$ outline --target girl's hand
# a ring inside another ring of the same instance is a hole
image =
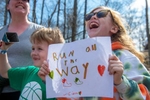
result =
[[[48,62],[46,61],[45,60],[40,68],[39,73],[38,71],[38,75],[44,82],[45,80],[46,74],[47,76],[50,72],[50,70],[48,66]]]
[[[121,84],[122,80],[123,71],[124,71],[123,65],[121,61],[119,60],[117,56],[113,55],[109,57],[109,67],[108,68],[109,74],[114,76],[114,84],[117,85]]]

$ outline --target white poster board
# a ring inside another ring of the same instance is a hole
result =
[[[90,38],[69,43],[61,44],[53,44],[49,46],[48,56],[48,60],[50,69],[50,73],[46,78],[46,88],[47,98],[62,97],[94,97],[113,97],[113,76],[108,74],[108,59],[110,54],[112,54],[111,43],[110,37],[98,37],[96,38]]]

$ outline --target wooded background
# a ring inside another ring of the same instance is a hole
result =
[[[145,6],[140,9],[140,12],[139,9],[133,7],[133,2],[136,0],[30,0],[30,9],[29,20],[32,22],[48,27],[56,27],[56,26],[60,28],[67,43],[68,42],[74,41],[78,40],[83,39],[88,37],[86,33],[85,26],[84,16],[92,9],[98,6],[98,5],[107,6],[112,8],[117,11],[121,13],[121,14],[126,20],[130,27],[129,32],[129,34],[134,41],[136,46],[140,51],[144,51],[144,48],[149,45],[150,41],[149,36],[149,17],[148,13],[149,11],[148,4],[148,0],[142,0],[140,1],[145,3]],[[11,21],[8,12],[6,8],[6,4],[7,0],[0,0],[0,25],[1,27],[7,24]],[[150,54],[150,50],[148,48],[148,55]]]

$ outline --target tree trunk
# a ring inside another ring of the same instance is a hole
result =
[[[74,0],[74,4],[73,13],[72,26],[72,37],[71,41],[75,41],[76,40],[77,26],[77,0]]]
[[[45,0],[43,0],[42,5],[41,15],[41,19],[40,23],[42,26],[43,14],[44,10],[44,6]]]
[[[65,39],[66,29],[66,0],[64,0],[64,28],[63,35]]]
[[[61,0],[58,0],[58,6],[57,19],[57,25],[55,26],[59,27],[59,18],[60,8],[60,4]]]
[[[86,13],[87,9],[87,0],[85,0],[85,4],[84,11],[84,15],[83,26],[84,26],[83,29],[83,39],[85,39],[86,30],[85,27],[85,18],[87,11]]]
[[[8,24],[7,23],[8,16],[7,15],[7,11],[8,13],[7,8],[7,4],[8,0],[5,0],[5,4],[6,4],[5,8],[4,17],[4,25]]]
[[[58,3],[57,3],[51,15],[52,16],[48,16],[48,27],[50,27],[51,21],[54,14],[56,10]]]
[[[36,0],[34,0],[33,3],[33,14],[32,12],[33,18],[32,20],[35,24],[36,22]]]
[[[148,40],[148,53],[149,55],[148,54],[149,58],[149,65],[150,63],[150,38],[149,29],[149,25],[148,12],[148,2],[149,1],[145,0],[146,4],[146,9],[145,7],[146,15],[146,29]],[[150,65],[149,66],[150,68]]]

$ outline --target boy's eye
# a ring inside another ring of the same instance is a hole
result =
[[[38,48],[38,50],[42,50],[42,48]]]
[[[35,48],[32,48],[32,50],[35,50]]]

